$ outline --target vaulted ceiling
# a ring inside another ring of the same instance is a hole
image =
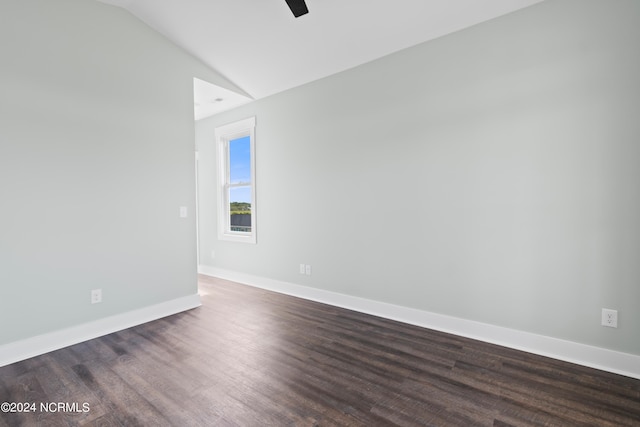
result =
[[[346,70],[389,54],[537,3],[543,0],[305,0],[310,12],[298,18],[294,17],[284,0],[98,0],[103,2],[122,7],[201,60],[233,83],[251,98],[258,99]]]

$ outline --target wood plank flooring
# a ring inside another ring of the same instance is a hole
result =
[[[203,307],[0,368],[0,402],[38,404],[34,413],[0,413],[0,427],[29,426],[460,426],[640,426],[640,381],[596,370],[354,312],[203,276],[200,280]],[[61,402],[72,406],[43,412],[39,405]]]

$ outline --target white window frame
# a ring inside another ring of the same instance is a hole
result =
[[[218,169],[217,188],[218,198],[218,238],[221,240],[250,243],[255,244],[257,240],[256,178],[255,169],[255,121],[255,116],[215,128],[215,137],[217,148],[217,161]],[[231,230],[230,217],[230,204],[229,195],[231,187],[247,185],[245,183],[234,185],[230,184],[229,159],[229,142],[246,136],[250,136],[251,202],[251,232],[240,232]]]

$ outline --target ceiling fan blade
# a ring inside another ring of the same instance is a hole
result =
[[[308,9],[304,0],[286,0],[287,3],[293,14],[296,18],[308,13]]]

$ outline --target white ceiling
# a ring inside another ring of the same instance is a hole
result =
[[[294,18],[284,0],[98,0],[106,3],[121,6],[220,73],[251,97],[257,99],[331,75],[406,48],[476,24],[536,3],[543,0],[306,0],[310,13],[299,18]]]
[[[236,107],[252,101],[252,98],[243,95],[199,79],[194,78],[194,117],[196,121]]]

